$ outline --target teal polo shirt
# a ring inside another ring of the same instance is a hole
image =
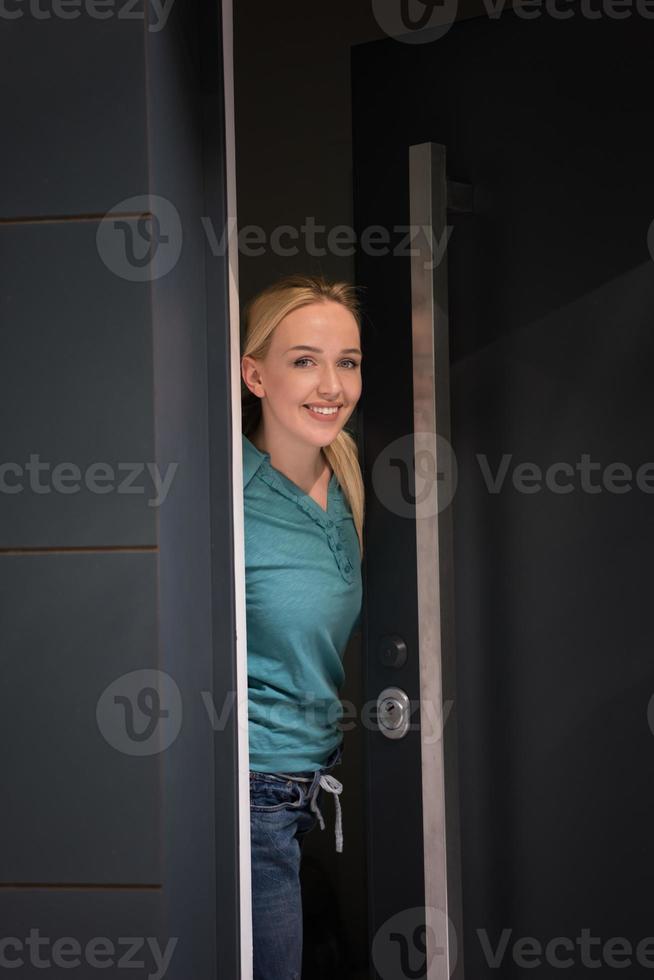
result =
[[[358,537],[351,512],[334,472],[328,486],[327,511],[270,463],[270,454],[261,451],[242,434],[245,537],[245,566],[248,670],[248,717],[250,770],[295,773],[320,769],[343,738],[339,723],[344,713],[338,694],[344,680],[343,654],[353,631],[359,627],[362,601],[362,579]]]

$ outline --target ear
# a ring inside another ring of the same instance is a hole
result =
[[[244,355],[241,361],[241,372],[244,383],[253,394],[258,397],[263,397],[265,393],[261,379],[259,365],[257,361],[249,355]]]

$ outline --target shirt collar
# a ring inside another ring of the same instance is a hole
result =
[[[260,451],[242,432],[243,479],[243,483],[244,489],[263,463],[270,460],[270,454]]]
[[[242,433],[243,481],[244,490],[262,466],[265,470],[264,479],[278,488],[286,495],[296,500],[320,525],[331,526],[333,522],[326,512],[310,498],[308,494],[301,493],[298,487],[270,465],[270,454],[260,450]],[[349,514],[339,485],[333,472],[330,480],[328,493],[331,501],[331,512],[339,518],[344,514]]]

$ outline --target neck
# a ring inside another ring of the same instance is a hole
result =
[[[281,472],[308,494],[323,481],[328,482],[332,472],[321,447],[313,447],[283,434],[271,434],[266,428],[262,420],[249,437],[250,441],[261,451],[269,453],[271,465]]]

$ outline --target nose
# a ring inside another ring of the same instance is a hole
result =
[[[337,371],[334,367],[326,366],[321,374],[319,385],[319,389],[320,397],[326,400],[333,400],[337,398],[341,391],[341,387]]]

